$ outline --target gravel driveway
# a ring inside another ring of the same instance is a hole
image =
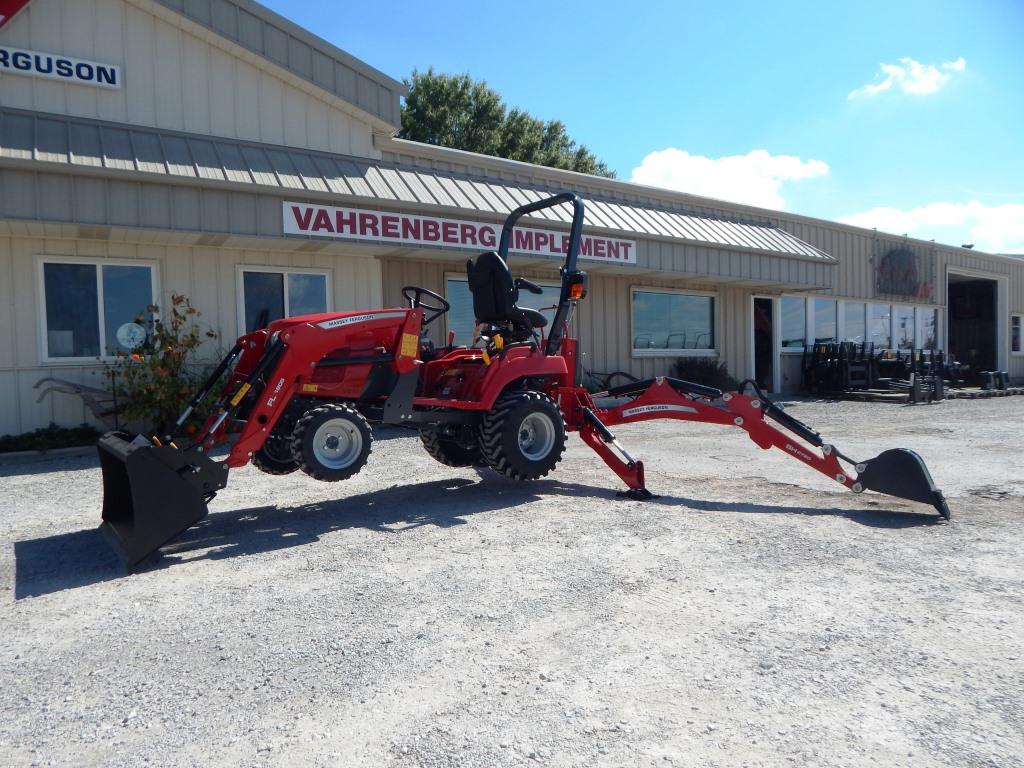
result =
[[[102,484],[92,458],[0,467],[0,765],[305,766],[720,766],[759,765],[1024,766],[1024,469],[1024,397],[918,406],[796,402],[789,409],[857,458],[899,445],[920,451],[949,499],[955,522],[943,525],[930,508],[875,495],[850,495],[780,452],[761,452],[738,430],[661,421],[616,430],[628,449],[647,462],[649,486],[663,497],[647,503],[616,499],[617,480],[574,435],[560,468],[545,480],[524,484],[435,464],[408,433],[380,430],[368,467],[350,482],[324,485],[302,475],[269,477],[250,467],[235,473],[205,519],[138,574],[126,578],[96,531]]]

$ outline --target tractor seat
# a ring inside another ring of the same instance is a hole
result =
[[[467,260],[468,283],[473,297],[474,316],[479,322],[497,325],[512,325],[513,341],[526,341],[532,338],[534,329],[545,327],[548,319],[538,311],[517,306],[518,292],[506,263],[495,251],[481,253],[475,260]]]
[[[548,320],[540,311],[529,308],[523,308],[517,307],[518,311],[525,317],[534,329],[546,327]]]

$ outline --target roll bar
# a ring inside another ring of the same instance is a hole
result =
[[[518,220],[523,216],[537,211],[567,203],[571,203],[573,207],[573,216],[565,263],[561,269],[561,292],[557,311],[553,320],[545,351],[545,355],[555,355],[559,351],[565,323],[571,310],[570,288],[572,284],[571,278],[577,273],[576,267],[582,236],[582,229],[585,209],[583,201],[577,194],[565,192],[517,208],[509,214],[503,226],[498,251],[499,256],[508,264],[508,251],[511,241],[512,232]]]
[[[570,271],[575,270],[582,234],[582,229],[584,214],[584,204],[581,198],[573,193],[565,192],[517,208],[509,214],[503,226],[498,250],[499,254],[504,261],[508,262],[508,253],[512,232],[517,222],[522,216],[565,203],[572,203],[574,211],[566,262],[564,268]]]

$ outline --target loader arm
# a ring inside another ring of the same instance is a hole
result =
[[[949,519],[950,513],[941,491],[937,489],[923,461],[917,454],[906,449],[891,449],[870,460],[858,462],[846,456],[809,427],[778,408],[762,395],[752,396],[739,392],[725,393],[713,388],[665,377],[625,385],[605,394],[630,396],[630,401],[611,408],[597,408],[590,394],[578,388],[562,390],[560,397],[569,427],[577,429],[581,437],[630,488],[626,495],[640,499],[652,498],[645,484],[643,463],[628,455],[609,428],[618,425],[660,419],[672,419],[734,426],[743,429],[754,443],[762,449],[776,448],[856,493],[870,490],[933,505],[942,517]]]

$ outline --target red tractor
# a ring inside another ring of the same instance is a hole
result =
[[[301,470],[317,480],[340,481],[358,473],[366,463],[372,442],[371,422],[417,428],[427,453],[447,466],[486,466],[515,480],[532,480],[548,474],[560,462],[568,432],[576,432],[628,486],[625,496],[648,500],[643,464],[625,451],[608,427],[664,417],[740,427],[760,448],[776,447],[854,491],[871,490],[934,505],[946,520],[951,513],[919,455],[906,449],[891,449],[866,462],[855,462],[768,400],[753,381],[743,383],[752,393],[730,392],[667,377],[625,384],[594,395],[576,383],[577,340],[567,334],[572,311],[588,290],[586,274],[576,268],[585,206],[576,194],[565,193],[515,209],[505,221],[498,250],[482,253],[466,263],[478,333],[474,346],[434,347],[424,330],[450,309],[446,299],[420,286],[402,288],[410,307],[286,318],[241,337],[179,417],[178,427],[227,373],[218,402],[191,446],[180,449],[170,441],[111,431],[98,442],[104,480],[103,529],[128,569],[207,515],[207,503],[226,485],[229,469],[250,463],[273,475]],[[566,203],[574,208],[558,307],[549,328],[543,313],[516,305],[520,289],[540,294],[540,287],[509,272],[508,251],[512,230],[522,215]],[[207,456],[213,445],[231,439],[230,453],[222,462]],[[617,405],[600,408],[594,398]]]

